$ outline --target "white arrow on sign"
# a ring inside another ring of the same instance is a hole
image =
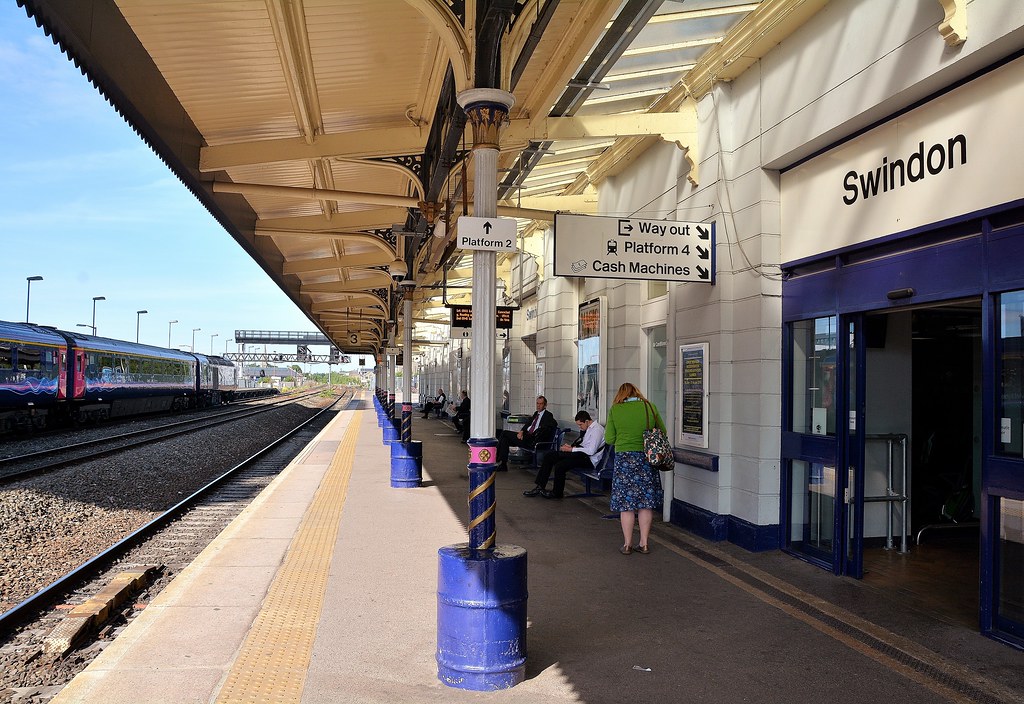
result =
[[[461,249],[511,252],[516,251],[517,226],[515,218],[504,218],[494,217],[490,218],[463,216],[457,219],[458,228],[457,247]]]

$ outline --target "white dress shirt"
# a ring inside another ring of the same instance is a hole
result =
[[[587,430],[584,435],[582,444],[571,449],[572,452],[586,452],[595,468],[600,461],[603,453],[605,429],[595,420]]]

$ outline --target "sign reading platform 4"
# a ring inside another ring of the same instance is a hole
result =
[[[708,283],[715,283],[715,223],[670,221],[557,214],[555,218],[554,239],[554,273],[559,276],[590,277]]]

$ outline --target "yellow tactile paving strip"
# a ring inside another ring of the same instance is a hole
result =
[[[247,637],[216,701],[220,703],[274,703],[299,702],[322,608],[329,569],[351,474],[362,411],[355,411],[339,448],[289,548],[282,566],[270,587],[262,609]]]

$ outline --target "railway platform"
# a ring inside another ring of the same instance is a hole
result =
[[[927,613],[896,593],[832,575],[779,552],[753,554],[728,544],[706,542],[663,522],[654,524],[650,554],[620,555],[620,526],[608,516],[607,497],[549,500],[522,496],[532,476],[517,467],[497,476],[497,542],[527,549],[529,578],[526,681],[507,691],[475,692],[449,688],[438,681],[435,657],[438,548],[466,541],[467,452],[457,433],[442,420],[414,418],[413,437],[423,441],[423,487],[391,489],[389,457],[368,396],[348,404],[295,461],[62,692],[53,702],[359,702],[787,702],[1024,702],[1024,654],[980,635],[973,624]]]

